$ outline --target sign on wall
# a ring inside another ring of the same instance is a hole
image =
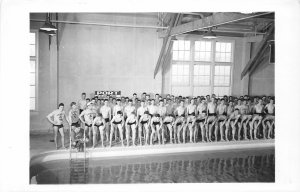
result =
[[[95,91],[95,96],[102,97],[106,96],[110,96],[121,97],[121,91]]]

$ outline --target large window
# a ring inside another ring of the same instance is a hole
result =
[[[199,40],[178,40],[173,42],[172,71],[172,90],[174,89],[177,93],[181,91],[191,90],[190,94],[195,96],[200,94],[213,93],[220,96],[231,94],[232,77],[233,55],[233,41],[228,41],[210,40],[203,39]],[[185,88],[181,86],[187,86]]]
[[[30,71],[30,110],[36,110],[37,106],[37,101],[36,103],[37,94],[36,96],[37,90],[37,68],[37,32],[30,32]]]
[[[190,59],[190,41],[178,40],[179,41],[174,41],[173,46],[173,60],[178,61],[182,60],[183,61],[189,61]]]

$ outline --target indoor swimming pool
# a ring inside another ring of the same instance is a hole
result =
[[[200,152],[144,156],[109,158],[85,159],[51,161],[32,165],[30,169],[30,175],[31,183],[44,184],[82,184],[86,183],[95,184],[104,184],[108,183],[112,184],[123,183],[201,183],[224,182],[275,182],[275,152],[274,148],[267,148],[263,149],[248,149],[228,151]]]

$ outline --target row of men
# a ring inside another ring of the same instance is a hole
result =
[[[90,102],[86,104],[86,108],[80,110],[75,102],[71,102],[71,108],[66,119],[71,128],[72,141],[76,140],[75,135],[84,131],[92,143],[94,148],[97,143],[97,134],[100,133],[102,147],[104,147],[104,141],[108,142],[111,147],[113,136],[116,142],[118,134],[122,145],[124,145],[123,136],[127,141],[128,146],[130,142],[130,138],[132,138],[132,144],[136,145],[136,137],[141,146],[144,139],[144,144],[152,144],[156,138],[159,144],[164,144],[168,137],[170,143],[178,143],[185,142],[188,136],[191,142],[197,142],[200,134],[202,142],[213,141],[218,141],[219,135],[221,141],[228,140],[231,134],[231,140],[241,139],[243,130],[243,139],[257,139],[260,124],[263,128],[263,138],[269,138],[274,135],[275,109],[274,100],[271,96],[264,102],[269,102],[264,104],[262,98],[252,102],[248,99],[238,99],[236,104],[230,99],[227,103],[225,98],[220,99],[218,105],[214,96],[210,98],[200,98],[200,104],[195,104],[197,99],[193,98],[188,100],[188,106],[183,99],[178,102],[167,99],[167,104],[162,100],[159,101],[159,106],[155,105],[155,99],[150,99],[150,105],[141,99],[141,106],[137,108],[133,105],[133,101],[129,98],[127,106],[122,105],[121,98],[116,100],[117,103],[111,108],[108,99],[104,100],[104,105],[98,108],[95,102]],[[65,116],[64,105],[60,104],[59,109],[54,111],[47,116],[49,121],[54,125],[54,133],[60,132],[62,136],[62,143],[64,143],[63,138],[63,119]],[[56,136],[55,134],[55,142],[57,147]]]

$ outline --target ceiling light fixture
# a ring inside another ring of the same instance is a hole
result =
[[[205,33],[203,34],[203,38],[206,39],[214,39],[218,37],[216,35],[213,31],[212,33],[212,28],[208,28],[210,29]]]
[[[46,17],[46,21],[44,25],[40,28],[40,30],[49,32],[50,31],[55,31],[58,29],[53,25],[52,24],[50,20],[50,16],[51,17],[50,13],[47,13]]]

